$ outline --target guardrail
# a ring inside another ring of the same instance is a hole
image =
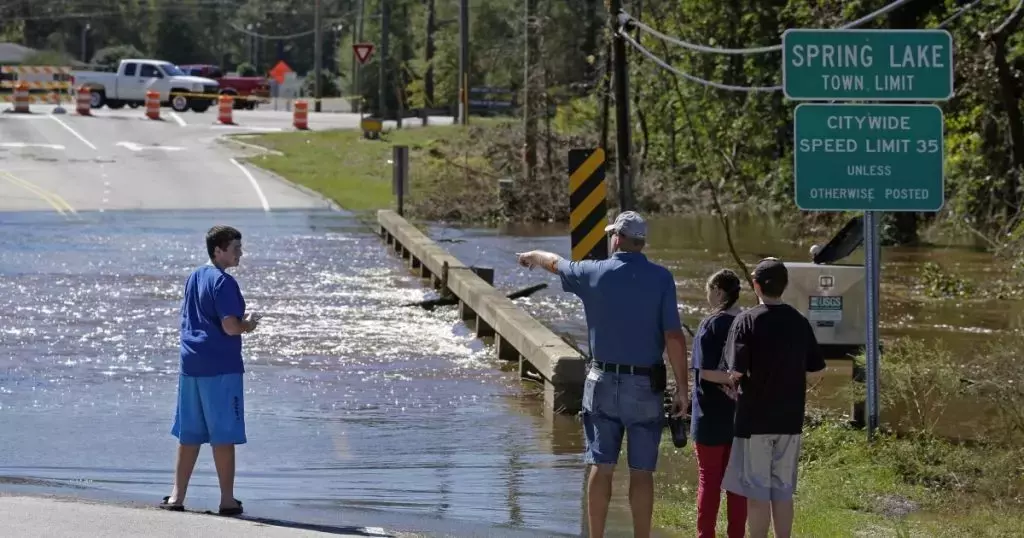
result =
[[[518,361],[520,377],[544,384],[545,407],[558,413],[576,414],[581,410],[582,393],[586,372],[586,359],[557,335],[477,275],[472,268],[465,265],[395,212],[381,209],[378,213],[379,234],[396,254],[409,261],[410,267],[444,293],[452,293],[458,300],[461,317],[482,338],[493,338],[499,360]]]

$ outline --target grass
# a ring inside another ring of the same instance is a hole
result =
[[[1020,469],[1004,465],[1009,462],[978,447],[970,448],[940,440],[881,435],[871,447],[866,442],[864,433],[834,421],[826,421],[805,429],[796,505],[795,536],[826,537],[871,536],[986,537],[1019,536],[1024,524],[1024,506],[1012,495],[1001,498],[995,490],[959,491],[933,479],[939,477],[954,479],[961,473],[964,480],[979,482],[975,486],[999,488],[985,481],[1020,475]],[[664,476],[660,481],[655,510],[656,525],[682,536],[693,536],[695,519],[695,486]],[[669,444],[663,450],[663,457],[683,458],[695,466],[692,448],[677,450]],[[719,516],[719,534],[725,535],[724,500]]]
[[[447,125],[409,128],[389,131],[382,140],[365,140],[357,130],[273,133],[244,137],[245,141],[280,152],[284,155],[265,155],[252,158],[250,162],[324,195],[345,209],[355,212],[362,212],[395,207],[395,201],[392,192],[392,167],[389,162],[394,145],[407,145],[410,149],[410,190],[412,196],[423,195],[423,189],[436,189],[437,182],[421,181],[422,175],[416,173],[417,161],[428,158],[431,148],[466,141],[469,131],[461,126]],[[478,126],[491,124],[494,120],[472,118],[471,125]]]

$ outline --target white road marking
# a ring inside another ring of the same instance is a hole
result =
[[[50,115],[46,117],[49,117],[55,121],[81,141],[93,150],[98,151],[97,147],[95,146],[72,128],[66,123],[56,116]]]
[[[255,190],[261,202],[264,211],[269,212],[270,210],[269,204],[257,181],[250,171],[237,161],[237,160],[233,158],[229,160],[243,172]]]
[[[186,148],[174,146],[147,146],[131,142],[122,141],[115,144],[116,146],[120,146],[133,151],[154,150],[177,151],[183,150]]]
[[[186,121],[174,111],[170,111],[172,112],[169,112],[170,117],[182,127],[186,127],[187,125]]]
[[[251,126],[229,125],[212,125],[211,128],[214,129],[237,129],[255,131],[267,131],[278,132],[283,131],[283,128],[277,127],[267,127]]]
[[[38,147],[51,149],[58,150],[66,150],[65,146],[56,144],[33,144],[21,142],[2,142],[0,146],[6,147],[19,148],[23,148]]]
[[[279,156],[284,156],[282,152],[246,142],[245,142],[236,138],[227,137],[229,138],[223,138],[211,139],[214,140],[222,140],[228,143],[232,143],[236,144],[272,155]]]

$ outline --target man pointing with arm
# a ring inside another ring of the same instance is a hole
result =
[[[540,267],[560,276],[563,290],[577,295],[583,302],[588,328],[589,344],[592,358],[583,393],[583,421],[587,444],[585,460],[590,465],[587,493],[588,519],[591,538],[602,538],[610,499],[613,473],[624,434],[628,440],[628,461],[630,469],[629,496],[636,538],[650,537],[653,506],[653,479],[663,427],[663,406],[667,372],[662,356],[667,352],[677,386],[674,402],[674,414],[685,414],[684,396],[688,394],[686,345],[679,316],[674,278],[666,268],[651,262],[641,252],[645,245],[647,230],[645,221],[636,212],[626,211],[604,230],[611,234],[612,256],[606,260],[568,261],[550,252],[532,251],[517,255],[521,266]]]

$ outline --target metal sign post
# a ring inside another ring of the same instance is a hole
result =
[[[878,390],[879,368],[878,307],[880,274],[879,215],[874,211],[866,211],[864,221],[865,275],[866,301],[865,309],[866,315],[866,341],[865,345],[866,367],[866,407],[868,440],[872,439],[879,423],[879,407]]]

